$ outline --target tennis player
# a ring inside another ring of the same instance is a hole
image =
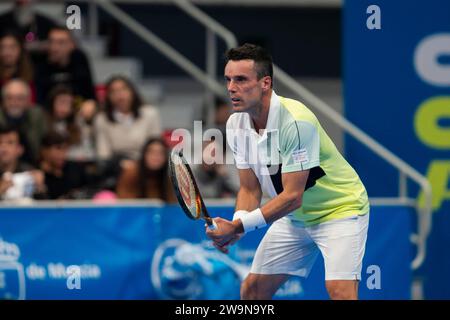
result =
[[[220,218],[214,219],[219,228],[215,231],[205,231],[221,252],[228,252],[228,246],[233,244],[245,234],[271,224],[257,249],[249,275],[241,284],[241,299],[271,299],[280,286],[291,276],[307,277],[319,253],[323,255],[325,266],[325,285],[331,299],[357,299],[369,219],[369,205],[367,193],[363,184],[355,171],[339,152],[312,112],[301,102],[279,96],[273,91],[273,74],[272,59],[269,53],[259,46],[246,44],[226,52],[225,77],[234,112],[227,122],[227,142],[234,155],[236,165],[239,170],[240,184],[233,221]],[[261,206],[262,189],[270,196],[271,200]]]

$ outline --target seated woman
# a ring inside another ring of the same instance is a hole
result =
[[[144,105],[137,91],[134,86],[127,78],[120,76],[116,76],[109,80],[106,86],[106,92],[105,111],[99,114],[95,120],[96,143],[97,155],[100,161],[109,160],[115,157],[137,160],[141,149],[147,139],[151,137],[159,137],[161,134],[161,129],[159,113],[157,109],[148,105]]]
[[[30,86],[31,102],[36,103],[36,90],[34,80],[34,69],[28,53],[24,47],[24,43],[19,35],[11,31],[5,31],[0,36],[0,89],[7,82],[12,79],[18,78],[26,82]]]
[[[158,138],[152,138],[144,144],[139,161],[127,162],[123,169],[118,181],[116,191],[118,198],[126,199],[133,198],[158,199],[170,203],[176,202],[176,198],[174,192],[168,173],[168,155],[169,151],[167,146],[163,140]]]
[[[67,155],[67,159],[82,164],[94,163],[96,157],[94,145],[94,130],[92,122],[96,111],[87,113],[81,108],[76,106],[74,93],[70,87],[63,85],[58,85],[49,93],[49,100],[47,108],[48,112],[48,119],[49,129],[67,137],[69,147]]]

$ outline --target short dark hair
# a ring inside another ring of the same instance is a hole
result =
[[[107,117],[110,122],[116,122],[116,121],[113,115],[114,113],[114,107],[109,97],[109,94],[112,84],[117,81],[121,81],[125,83],[125,84],[132,93],[131,112],[136,120],[140,115],[139,110],[143,104],[143,101],[136,87],[130,79],[125,76],[121,75],[114,75],[107,81],[106,86],[106,97],[104,106]]]
[[[74,96],[74,92],[71,87],[71,86],[63,84],[56,84],[50,91],[48,94],[47,99],[47,109],[51,114],[53,111],[53,106],[55,101],[58,96],[63,95],[69,95]]]
[[[24,40],[21,34],[17,30],[11,29],[7,29],[2,32],[0,36],[0,40],[7,38],[13,38],[20,48],[20,52],[19,57],[16,68],[17,69],[15,73],[14,78],[20,78],[28,82],[33,81],[34,77],[34,70],[30,55],[25,48],[24,44]],[[0,66],[0,77],[4,79],[8,77],[3,76],[6,73],[3,66]]]
[[[11,133],[15,133],[17,135],[19,144],[22,145],[23,145],[24,138],[23,135],[17,127],[9,125],[4,125],[6,126],[0,126],[0,135],[6,135]]]
[[[273,62],[271,56],[267,50],[260,46],[248,43],[246,43],[239,47],[233,48],[228,50],[225,55],[227,64],[230,60],[234,61],[245,60],[249,59],[255,61],[255,63],[258,80],[266,76],[270,76],[273,82]]]
[[[61,31],[67,33],[73,41],[73,36],[71,30],[61,25],[55,25],[50,28],[47,33],[47,37],[49,37],[50,34],[55,31]]]
[[[63,145],[68,144],[68,139],[66,136],[54,131],[50,131],[43,137],[42,142],[42,148],[49,148],[55,146],[59,146]]]

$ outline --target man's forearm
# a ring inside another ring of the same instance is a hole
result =
[[[238,210],[242,210],[251,211],[259,207],[260,205],[262,195],[260,191],[261,190],[250,190],[243,188],[241,188],[238,193],[237,195],[236,204],[236,211]]]
[[[268,202],[261,208],[261,210],[267,223],[271,223],[281,218],[294,210],[298,209],[301,205],[301,199],[302,199],[301,195],[293,194],[288,194],[282,191],[279,195]]]
[[[302,195],[295,193],[289,193],[283,192],[268,202],[260,208],[259,214],[264,217],[265,223],[269,224],[281,218],[301,206]],[[240,220],[233,221],[236,228],[236,233],[240,233],[244,232],[244,227]],[[247,211],[253,210],[255,208],[251,208]],[[254,214],[253,212],[248,214]]]

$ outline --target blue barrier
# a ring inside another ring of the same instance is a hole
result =
[[[239,299],[239,283],[247,272],[258,242],[264,234],[264,230],[247,235],[231,251],[229,255],[225,255],[212,248],[205,236],[203,222],[188,220],[177,206],[93,207],[4,208],[0,210],[0,299],[226,299]],[[399,207],[374,207],[371,214],[368,241],[360,288],[360,296],[364,299],[410,299],[412,246],[409,242],[413,210]],[[327,299],[324,283],[323,261],[320,257],[308,279],[294,278],[287,282],[277,293],[276,299]],[[213,216],[231,217],[233,207],[211,206],[210,211]],[[76,269],[68,269],[73,264]]]

